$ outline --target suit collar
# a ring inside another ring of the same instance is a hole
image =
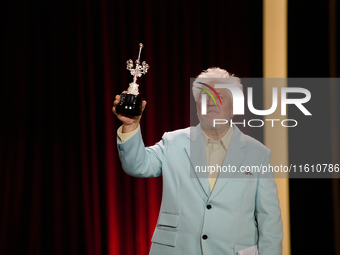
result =
[[[240,149],[247,146],[245,136],[239,129],[236,125],[233,125],[234,131],[233,136],[230,143],[231,144],[233,140],[233,146],[235,146],[239,148]],[[192,142],[199,138],[201,135],[203,138],[202,130],[200,124],[198,124],[198,125],[194,127],[190,127],[190,131],[188,135],[188,137]]]
[[[207,197],[211,196],[210,195],[210,188],[209,183],[206,172],[201,172],[200,167],[203,167],[207,165],[206,160],[205,153],[204,140],[200,125],[195,126],[197,127],[191,127],[188,136],[189,140],[190,138],[190,143],[185,149],[186,152],[191,164],[190,178],[197,178],[202,189]],[[196,172],[197,166],[199,171]]]
[[[190,131],[188,135],[188,137],[191,141],[195,141],[199,136],[202,136],[202,132],[200,124],[198,124],[198,125],[194,127],[190,127]]]
[[[203,167],[207,165],[206,163],[204,141],[202,131],[200,125],[195,126],[197,127],[191,127],[188,137],[191,140],[190,145],[185,148],[187,154],[192,164],[191,171],[190,175],[197,178],[204,192],[211,201],[225,186],[229,181],[233,173],[227,172],[221,172],[217,180],[214,188],[211,194],[210,189],[208,178],[206,172],[199,172],[195,171],[196,167]],[[244,159],[246,155],[244,149],[247,145],[245,135],[234,124],[234,132],[225,158],[222,166],[229,166],[239,168]]]
[[[247,145],[245,135],[238,129],[236,125],[234,125],[234,133],[232,138],[225,158],[222,165],[228,167],[228,169],[234,168],[234,169],[238,170],[240,166],[246,157],[245,149]],[[210,194],[209,201],[210,201],[216,197],[227,184],[235,173],[236,172],[224,172],[222,171],[219,175],[214,188],[211,195]]]

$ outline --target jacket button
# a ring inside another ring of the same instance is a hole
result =
[[[208,237],[207,235],[203,235],[202,237],[205,241]]]
[[[209,211],[212,207],[209,203],[206,207]]]

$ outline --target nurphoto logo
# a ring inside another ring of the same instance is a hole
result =
[[[204,86],[207,88],[197,87],[198,88],[205,92],[201,94],[201,115],[207,115],[207,94],[211,97],[215,105],[217,105],[215,97],[208,89],[209,89],[216,95],[222,107],[222,102],[220,97],[215,89],[216,88],[224,88],[229,90],[232,97],[233,115],[244,115],[244,107],[245,103],[244,95],[241,89],[231,84],[215,84],[215,88],[211,86],[202,82],[196,82]],[[310,91],[304,88],[294,87],[281,87],[281,115],[283,116],[287,115],[286,108],[287,110],[287,105],[294,105],[306,116],[312,116],[312,115],[303,104],[307,103],[311,99],[311,95]],[[261,110],[259,109],[255,109],[253,102],[253,88],[248,86],[247,93],[247,104],[249,111],[255,115],[264,116],[274,113],[278,106],[278,88],[274,87],[272,89],[272,104],[270,108]],[[282,120],[278,119],[265,119],[265,121],[258,119],[250,119],[247,123],[249,127],[262,127],[265,122],[271,122],[271,126],[274,127],[274,123],[278,121],[285,127],[295,127],[299,123],[294,119],[286,119]],[[227,124],[229,120],[223,119],[214,119],[214,125]],[[303,95],[303,98],[287,98],[288,93]],[[242,124],[246,126],[246,121],[244,118],[243,122],[234,122],[230,119],[230,124]]]

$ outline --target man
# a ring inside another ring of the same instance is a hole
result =
[[[193,85],[193,91],[196,102],[197,113],[200,122],[198,126],[170,132],[164,134],[161,141],[150,147],[144,147],[139,124],[141,116],[135,117],[129,117],[116,113],[115,109],[120,97],[116,96],[114,103],[113,111],[123,124],[117,131],[118,136],[117,141],[120,158],[125,172],[135,177],[154,177],[162,175],[163,179],[163,196],[157,225],[152,238],[151,255],[190,255],[207,254],[211,255],[230,254],[250,254],[273,255],[281,254],[282,248],[282,223],[276,185],[273,178],[255,173],[241,171],[242,167],[268,165],[270,161],[270,150],[254,139],[245,135],[234,125],[228,125],[233,117],[232,104],[232,98],[229,90],[225,89],[214,88],[216,84],[222,84],[226,83],[242,88],[239,78],[232,76],[225,70],[218,68],[210,68],[199,75]],[[212,98],[205,95],[210,90],[219,95],[220,103],[215,103]],[[225,125],[214,125],[214,119],[223,119],[229,122]],[[206,98],[206,114],[202,112],[202,97]],[[222,168],[237,169],[237,171],[215,171]],[[144,111],[146,104],[145,100],[142,106]]]

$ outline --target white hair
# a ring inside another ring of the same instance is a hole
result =
[[[193,90],[193,95],[195,99],[196,102],[202,90],[196,88],[199,87],[203,87],[202,84],[198,83],[199,82],[208,83],[212,82],[216,82],[218,84],[230,84],[235,86],[239,88],[243,91],[243,87],[239,78],[230,73],[225,70],[218,67],[213,67],[201,72],[197,77],[193,83],[192,92]],[[232,99],[231,91],[227,90],[231,98]]]

